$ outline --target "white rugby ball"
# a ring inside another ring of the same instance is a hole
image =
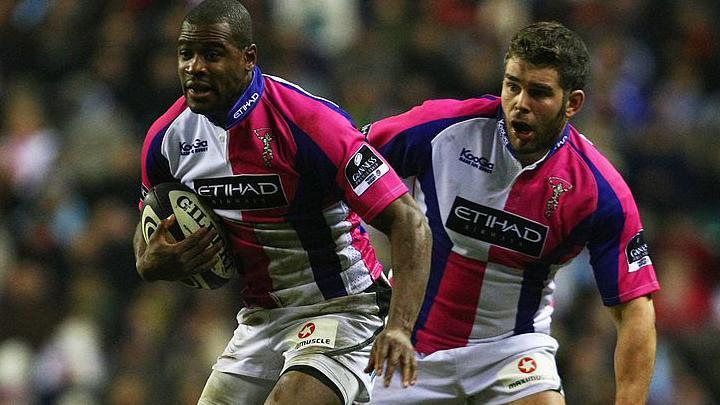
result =
[[[193,288],[204,289],[213,289],[218,288],[225,284],[237,274],[237,270],[232,252],[230,248],[221,218],[215,213],[208,203],[182,183],[168,182],[158,184],[151,189],[143,199],[143,208],[141,216],[142,231],[146,244],[161,220],[175,214],[176,220],[169,230],[176,242],[182,240],[202,227],[206,227],[216,230],[217,236],[211,243],[221,245],[220,258],[213,269],[194,275],[179,281]]]

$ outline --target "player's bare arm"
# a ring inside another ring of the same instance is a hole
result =
[[[148,244],[144,241],[140,224],[138,224],[133,240],[136,262],[136,269],[141,278],[146,281],[166,280],[175,281],[211,269],[217,261],[221,246],[217,244],[211,244],[212,240],[216,236],[215,231],[203,227],[176,244],[169,231],[169,227],[174,223],[175,219],[174,215],[161,221],[156,230],[149,239]]]
[[[425,217],[409,194],[405,194],[385,209],[371,224],[389,236],[391,250],[394,285],[386,328],[375,340],[366,372],[374,370],[379,375],[384,375],[384,382],[387,387],[396,369],[402,373],[404,387],[415,383],[417,376],[415,353],[410,338],[423,298],[429,274],[431,251],[431,233]],[[387,361],[384,372],[383,364]]]
[[[617,342],[615,354],[616,405],[627,404],[642,404],[646,402],[655,362],[656,346],[655,314],[652,299],[648,296],[644,296],[614,307],[610,308],[617,326]]]

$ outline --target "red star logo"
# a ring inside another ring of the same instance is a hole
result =
[[[534,372],[537,368],[537,364],[535,360],[531,357],[524,357],[519,361],[518,365],[518,369],[523,373],[530,373]]]
[[[299,339],[304,339],[310,336],[314,331],[316,327],[314,323],[310,322],[306,324],[305,324],[298,334]]]

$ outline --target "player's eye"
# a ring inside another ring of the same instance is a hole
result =
[[[552,96],[552,91],[544,89],[530,89],[528,93],[531,97],[536,98],[544,98]]]
[[[191,59],[193,55],[192,52],[186,49],[182,49],[178,50],[178,52],[179,57],[183,60],[189,60]]]

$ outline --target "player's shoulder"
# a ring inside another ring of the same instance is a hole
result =
[[[487,94],[486,96],[466,99],[433,99],[427,100],[420,104],[403,113],[379,120],[375,123],[390,123],[394,125],[401,124],[405,126],[413,126],[431,122],[452,120],[455,121],[480,117],[495,117],[500,107],[500,102],[499,98]]]
[[[319,119],[326,120],[326,124],[330,124],[333,120],[337,120],[354,124],[350,115],[334,102],[321,96],[314,94],[297,84],[277,76],[264,74],[265,86],[265,99],[269,102],[284,115],[301,123],[306,120],[314,120]]]
[[[390,137],[418,128],[423,134],[435,134],[452,125],[468,120],[480,118],[496,118],[500,107],[500,100],[497,96],[488,95],[480,97],[465,99],[429,99],[405,112],[376,121],[363,127],[363,131],[368,138],[383,144]]]
[[[169,109],[153,122],[153,123],[149,128],[146,135],[146,139],[151,139],[156,137],[164,132],[182,113],[188,109],[185,97],[181,96],[178,100],[175,101]]]
[[[427,100],[418,106],[413,108],[409,112],[414,112],[431,113],[440,117],[449,117],[466,115],[479,116],[485,115],[490,116],[496,115],[500,104],[500,98],[492,95],[485,95],[481,97],[462,99],[433,99]]]

